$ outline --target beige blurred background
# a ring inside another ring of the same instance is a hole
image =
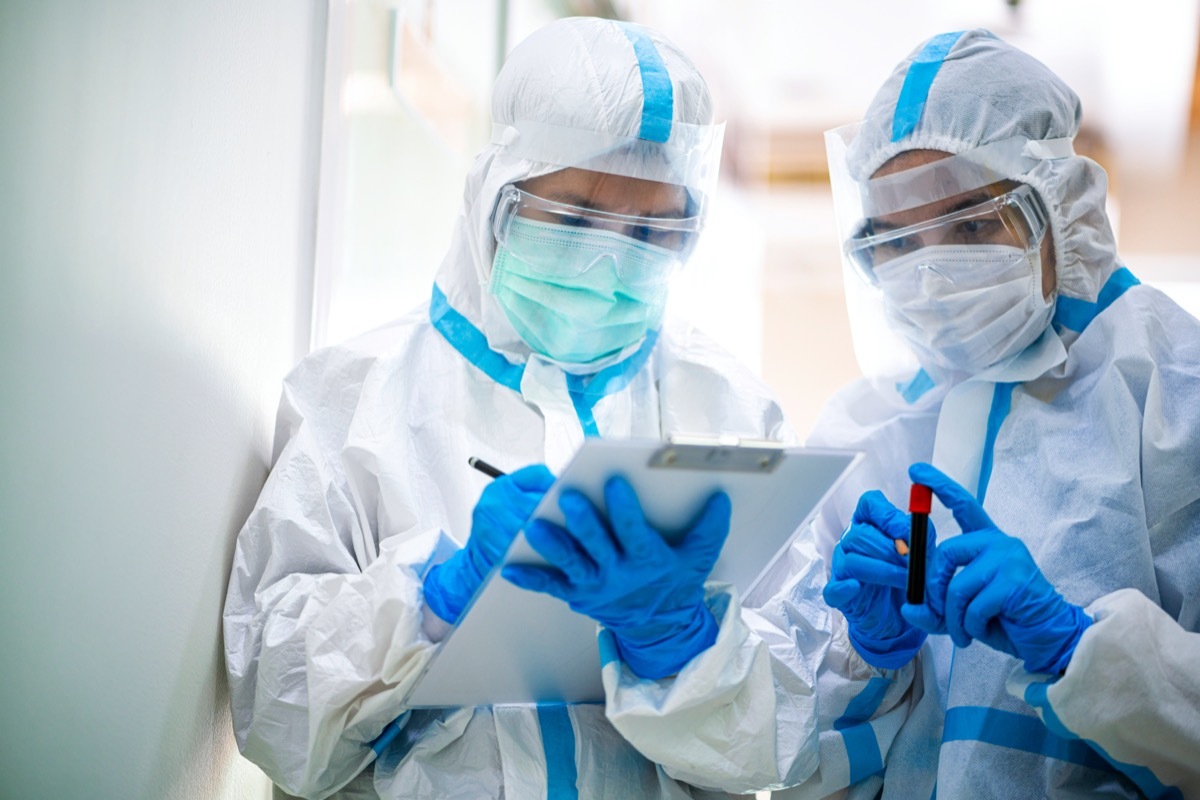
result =
[[[430,278],[446,246],[466,167],[490,130],[487,104],[492,77],[504,51],[556,16],[594,13],[658,27],[689,53],[705,75],[727,127],[721,186],[708,228],[672,302],[764,376],[775,389],[798,430],[807,431],[832,391],[860,374],[851,348],[822,136],[824,130],[860,119],[872,95],[896,64],[924,39],[942,31],[985,27],[1035,55],[1067,80],[1084,101],[1084,124],[1075,146],[1110,171],[1111,209],[1125,263],[1144,281],[1161,285],[1195,313],[1200,307],[1200,182],[1200,127],[1195,96],[1200,5],[1172,0],[1146,7],[1102,0],[922,0],[901,5],[873,0],[743,0],[631,0],[627,2],[546,2],[542,0],[377,0],[351,4],[344,84],[346,160],[339,183],[349,188],[333,213],[345,213],[337,257],[317,262],[328,278],[319,294],[314,342],[338,341],[427,297]]]

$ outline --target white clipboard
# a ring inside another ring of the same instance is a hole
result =
[[[669,440],[587,438],[532,516],[563,524],[556,500],[564,487],[579,489],[603,511],[603,484],[613,475],[622,475],[632,483],[649,522],[669,540],[681,535],[714,490],[725,490],[733,501],[730,534],[710,579],[732,583],[745,598],[776,558],[783,553],[861,454],[853,451],[782,446],[778,443],[734,438],[674,437]],[[604,699],[595,622],[548,595],[523,590],[500,578],[498,568],[489,576],[454,630],[445,638],[406,705],[413,707],[449,707],[517,703],[598,702]],[[505,563],[545,563],[519,534],[506,556]]]

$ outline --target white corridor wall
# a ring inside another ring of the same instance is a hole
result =
[[[238,756],[232,737],[220,634],[220,613],[234,539],[267,473],[274,409],[283,375],[308,346],[327,3],[289,0],[113,0],[94,2],[0,0],[0,681],[0,798],[252,798],[270,792],[264,776]]]

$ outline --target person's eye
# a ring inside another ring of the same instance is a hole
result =
[[[897,257],[913,252],[919,248],[919,243],[915,237],[908,237],[900,236],[880,243],[874,246],[874,263],[882,263]]]
[[[570,227],[588,228],[593,226],[589,218],[582,216],[561,215],[559,219],[560,224]]]
[[[645,225],[638,225],[632,227],[630,231],[630,237],[638,241],[656,244],[655,238],[662,232]]]
[[[957,229],[959,242],[993,241],[1002,231],[1002,227],[996,220],[967,220],[958,224]]]

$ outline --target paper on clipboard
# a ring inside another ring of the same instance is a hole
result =
[[[783,552],[860,455],[852,451],[791,447],[769,442],[677,436],[670,441],[587,439],[532,516],[563,523],[556,499],[565,486],[580,490],[603,510],[603,483],[620,473],[634,485],[648,521],[668,539],[680,536],[713,491],[723,490],[730,494],[733,509],[730,534],[710,579],[732,583],[743,597],[749,594],[775,558]],[[500,578],[496,569],[444,643],[407,704],[415,708],[515,703],[603,701],[596,623],[548,595],[525,591]],[[506,563],[544,563],[520,534],[506,556]]]

